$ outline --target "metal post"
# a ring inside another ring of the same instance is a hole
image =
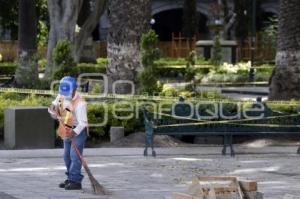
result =
[[[249,76],[249,81],[252,82],[255,80],[255,72],[254,68],[255,64],[255,59],[256,37],[256,0],[252,0],[252,26],[251,43],[251,66]]]

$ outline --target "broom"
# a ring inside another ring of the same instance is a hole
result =
[[[76,153],[80,159],[83,166],[85,170],[88,175],[89,179],[91,183],[93,193],[99,195],[110,195],[111,193],[104,188],[95,178],[92,174],[91,170],[90,170],[86,161],[79,151],[78,147],[74,141],[72,140],[71,144]],[[61,125],[65,128],[67,127],[70,128],[68,125],[64,124],[64,123],[61,118],[62,117],[57,117],[58,120]]]
[[[72,146],[74,149],[76,153],[80,159],[85,170],[88,175],[89,179],[91,183],[92,189],[94,193],[94,194],[101,195],[107,195],[112,194],[104,188],[95,178],[92,174],[91,170],[90,170],[86,161],[82,155],[81,154],[75,142],[72,139]]]

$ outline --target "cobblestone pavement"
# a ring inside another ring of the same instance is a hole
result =
[[[246,151],[234,158],[226,157],[222,157],[219,153],[220,147],[194,147],[190,148],[157,149],[159,157],[155,158],[150,157],[146,158],[140,155],[143,149],[86,149],[86,157],[95,176],[100,182],[113,192],[111,196],[96,196],[91,194],[89,181],[87,177],[83,180],[84,191],[68,191],[58,188],[58,183],[64,180],[64,168],[63,161],[61,157],[62,150],[4,151],[0,151],[0,199],[91,199],[95,198],[122,199],[162,199],[169,198],[172,192],[177,191],[184,191],[191,182],[192,177],[196,175],[234,175],[246,179],[258,180],[259,184],[259,190],[265,193],[265,198],[270,199],[282,199],[285,193],[295,194],[299,193],[300,187],[300,174],[299,169],[300,161],[299,156],[295,155],[296,147],[284,147],[257,149],[249,150],[250,155],[246,155]]]

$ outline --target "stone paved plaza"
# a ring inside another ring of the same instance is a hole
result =
[[[64,180],[64,168],[63,161],[61,157],[62,149],[50,150],[0,151],[0,199],[7,199],[91,199],[95,198],[122,199],[169,199],[173,191],[184,191],[191,182],[192,177],[196,175],[233,175],[246,179],[257,180],[259,183],[259,190],[264,193],[266,199],[282,199],[285,193],[295,194],[299,193],[300,187],[300,156],[295,154],[297,147],[275,147],[244,149],[246,148],[237,147],[238,154],[235,158],[223,157],[219,154],[221,147],[192,147],[188,148],[166,148],[157,150],[158,155],[155,159],[151,157],[145,158],[141,155],[142,149],[138,148],[126,149],[105,148],[95,149],[86,149],[85,155],[96,178],[110,190],[113,192],[111,196],[95,196],[90,193],[90,185],[87,176],[83,182],[85,191],[68,191],[58,188],[57,184]]]

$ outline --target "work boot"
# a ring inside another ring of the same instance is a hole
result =
[[[82,188],[82,187],[81,183],[74,182],[70,181],[65,187],[65,190],[81,190]]]
[[[66,186],[69,182],[69,180],[65,180],[65,181],[59,184],[59,188],[65,188]]]

